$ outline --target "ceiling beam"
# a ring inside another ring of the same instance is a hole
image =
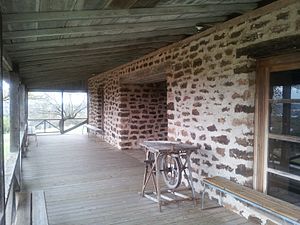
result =
[[[3,65],[3,69],[7,72],[13,71],[13,64],[11,58],[10,58],[5,50],[3,50],[2,59]]]
[[[5,14],[4,13],[3,18],[4,24],[18,23],[31,22],[49,21],[70,20],[83,20],[90,19],[88,20],[108,18],[133,17],[141,17],[165,15],[184,14],[197,14],[210,12],[223,11],[228,11],[229,15],[232,12],[244,12],[248,10],[254,9],[257,5],[256,3],[244,4],[224,4],[221,3],[217,4],[208,4],[188,6],[167,7],[155,8],[140,8],[113,10],[95,10],[73,11],[46,12],[17,13]]]
[[[26,84],[46,83],[61,83],[68,82],[76,80],[83,80],[85,81],[96,74],[99,74],[97,73],[93,73],[93,70],[89,70],[85,73],[83,73],[79,71],[71,76],[66,76],[66,72],[68,71],[63,71],[59,73],[53,74],[46,74],[45,76],[41,76],[36,78],[23,78],[22,81]]]
[[[33,62],[43,61],[46,62],[49,60],[56,59],[72,58],[76,57],[95,56],[111,54],[116,54],[128,52],[135,50],[138,50],[144,52],[149,52],[153,51],[161,46],[162,45],[157,45],[151,46],[151,44],[147,44],[145,45],[141,45],[125,47],[117,48],[112,48],[101,50],[79,51],[69,52],[67,53],[47,54],[35,56],[27,56],[19,57],[17,58],[13,57],[18,63]]]
[[[49,83],[26,84],[27,89],[30,91],[44,91],[46,90],[51,91],[64,90],[83,91],[87,91],[87,81],[79,80],[78,80],[71,82],[71,81],[59,83],[55,82]]]
[[[6,40],[11,40],[23,38],[31,38],[46,37],[66,35],[79,34],[105,35],[120,34],[124,35],[129,33],[144,32],[173,29],[181,28],[192,27],[199,23],[202,24],[210,23],[214,23],[224,21],[227,17],[219,17],[211,15],[211,17],[203,18],[189,19],[185,19],[169,21],[143,22],[145,23],[119,23],[99,25],[89,26],[67,27],[40,29],[23,30],[4,32],[2,37]]]
[[[164,63],[152,67],[146,68],[132,72],[131,72],[130,76],[125,76],[120,78],[120,83],[123,84],[129,84],[148,83],[152,83],[166,80],[166,72],[169,67],[170,67],[170,63]]]
[[[142,38],[137,40],[123,41],[100,43],[84,44],[76,46],[54,47],[38,49],[21,50],[15,51],[9,51],[10,56],[11,54],[12,59],[21,57],[30,56],[37,56],[53,54],[64,53],[69,53],[77,51],[85,52],[95,50],[105,50],[114,48],[129,47],[133,47],[139,45],[146,45],[151,44],[153,47],[158,46],[164,46],[179,40],[184,37],[181,35],[175,35],[173,36],[165,36],[146,38]]]
[[[25,77],[26,75],[27,74],[32,74],[34,77],[37,73],[41,72],[58,71],[58,72],[63,69],[69,69],[75,71],[77,69],[92,68],[90,67],[97,68],[101,68],[101,65],[108,65],[115,66],[117,63],[122,64],[120,63],[125,63],[131,60],[133,60],[139,57],[140,56],[135,56],[129,57],[128,55],[128,60],[126,59],[120,59],[114,58],[110,59],[115,61],[113,63],[109,60],[104,60],[104,58],[101,58],[93,60],[85,64],[80,64],[80,61],[72,61],[63,63],[59,63],[47,64],[46,66],[36,67],[26,67],[20,68],[20,73],[24,74]]]
[[[88,70],[84,73],[80,71],[79,71],[75,74],[68,76],[66,76],[66,72],[64,71],[55,74],[53,73],[45,74],[44,76],[40,76],[35,78],[24,78],[21,80],[25,82],[24,83],[44,82],[54,82],[52,81],[58,82],[62,82],[66,80],[74,80],[78,79],[85,80],[93,76],[93,70],[91,69],[89,70]]]
[[[56,71],[56,72],[63,69],[69,69],[75,71],[75,72],[80,69],[84,70],[84,68],[93,66],[93,67],[97,68],[101,68],[103,65],[107,65],[111,67],[114,67],[121,64],[126,63],[135,59],[139,57],[140,56],[126,56],[129,58],[125,59],[120,57],[116,57],[114,58],[112,57],[108,59],[106,58],[101,58],[89,59],[89,61],[84,63],[84,61],[82,64],[83,59],[74,61],[65,62],[59,63],[60,62],[52,63],[48,63],[47,65],[43,66],[36,66],[20,67],[20,72],[21,76],[26,76],[28,75],[33,77],[38,75],[36,74],[39,73],[43,73]]]
[[[108,66],[115,66],[107,61],[104,62],[98,65],[96,62],[93,64],[88,64],[84,65],[76,66],[76,64],[66,65],[67,66],[61,65],[57,65],[57,68],[49,67],[37,69],[25,70],[21,70],[20,73],[22,73],[22,77],[31,78],[33,79],[37,77],[42,76],[45,74],[55,74],[63,72],[61,71],[66,71],[71,74],[79,71],[85,73],[88,71],[92,70],[94,72],[101,72],[104,70],[102,69],[103,65]],[[125,63],[125,61],[121,61],[118,63]]]
[[[143,55],[150,51],[148,49],[142,50],[144,49],[131,49],[133,50],[128,49],[128,50],[124,49],[123,51],[115,52],[111,52],[101,53],[97,52],[93,54],[81,55],[76,55],[68,57],[60,58],[56,58],[41,60],[32,61],[24,62],[20,62],[19,65],[20,68],[27,67],[43,67],[57,63],[61,64],[71,62],[80,62],[80,64],[84,64],[87,63],[92,60],[102,59],[106,59],[111,61],[113,59],[117,59],[120,57],[128,57],[138,55]]]
[[[113,35],[95,36],[91,37],[69,38],[59,39],[53,40],[33,41],[29,42],[17,43],[4,44],[4,48],[11,50],[9,51],[17,50],[34,49],[38,48],[59,47],[70,46],[94,43],[105,43],[109,44],[109,42],[124,41],[136,40],[140,38],[147,38],[171,35],[169,36],[178,35],[185,35],[183,34],[190,35],[196,33],[196,27],[186,28],[174,29],[159,31],[144,32],[129,34],[117,35]]]

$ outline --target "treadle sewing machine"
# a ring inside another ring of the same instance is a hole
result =
[[[174,202],[189,200],[193,200],[196,205],[196,201],[195,192],[192,180],[192,172],[190,156],[192,152],[194,152],[199,148],[191,145],[178,142],[162,141],[145,141],[139,145],[145,150],[145,170],[141,195],[158,203],[160,212],[161,210],[161,206]],[[179,188],[184,173],[186,175],[189,186],[188,188]],[[153,182],[153,191],[146,191],[146,188],[151,178]],[[177,191],[191,190],[192,196],[190,197]],[[161,189],[160,175],[162,178],[167,188]]]

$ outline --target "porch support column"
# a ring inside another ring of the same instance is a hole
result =
[[[19,91],[20,82],[19,78],[18,73],[17,73],[13,71],[13,72],[10,73],[10,151],[13,152],[18,152],[20,147],[20,112]]]
[[[28,91],[25,86],[25,94],[24,99],[25,103],[24,101],[24,105],[25,109],[24,107],[25,112],[24,110],[25,116],[25,123],[28,123]]]
[[[25,103],[26,105],[26,92],[25,85],[23,84],[21,84],[19,88],[19,95],[20,111],[20,127],[23,131],[24,130],[26,122],[26,114],[25,112],[26,108]]]

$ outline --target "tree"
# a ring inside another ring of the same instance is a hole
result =
[[[65,132],[64,131],[64,127],[65,121],[72,119],[79,118],[77,117],[83,118],[87,117],[86,113],[87,105],[86,98],[79,94],[71,93],[64,92],[64,103],[62,108],[62,101],[61,92],[51,93],[47,92],[30,92],[29,95],[29,115],[31,119],[56,119],[60,121],[58,125],[61,133]]]

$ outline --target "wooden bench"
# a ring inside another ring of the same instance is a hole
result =
[[[273,215],[281,219],[285,222],[288,222],[295,225],[300,225],[300,207],[291,204],[265,194],[243,186],[237,184],[224,178],[216,176],[211,178],[203,178],[204,189],[202,193],[202,209],[204,209],[204,203],[205,191],[207,187],[211,187],[219,191],[220,191],[220,197],[219,204],[222,205],[222,194],[229,195],[243,202]]]
[[[31,193],[23,192],[18,193],[17,198],[18,199],[16,216],[15,225],[49,225],[46,207],[45,196],[43,191],[35,191]]]
[[[101,129],[95,126],[88,124],[86,124],[82,127],[85,127],[87,129],[88,133],[89,136],[89,131],[94,131],[96,133],[100,133],[98,134],[104,135],[104,133],[103,129]]]

